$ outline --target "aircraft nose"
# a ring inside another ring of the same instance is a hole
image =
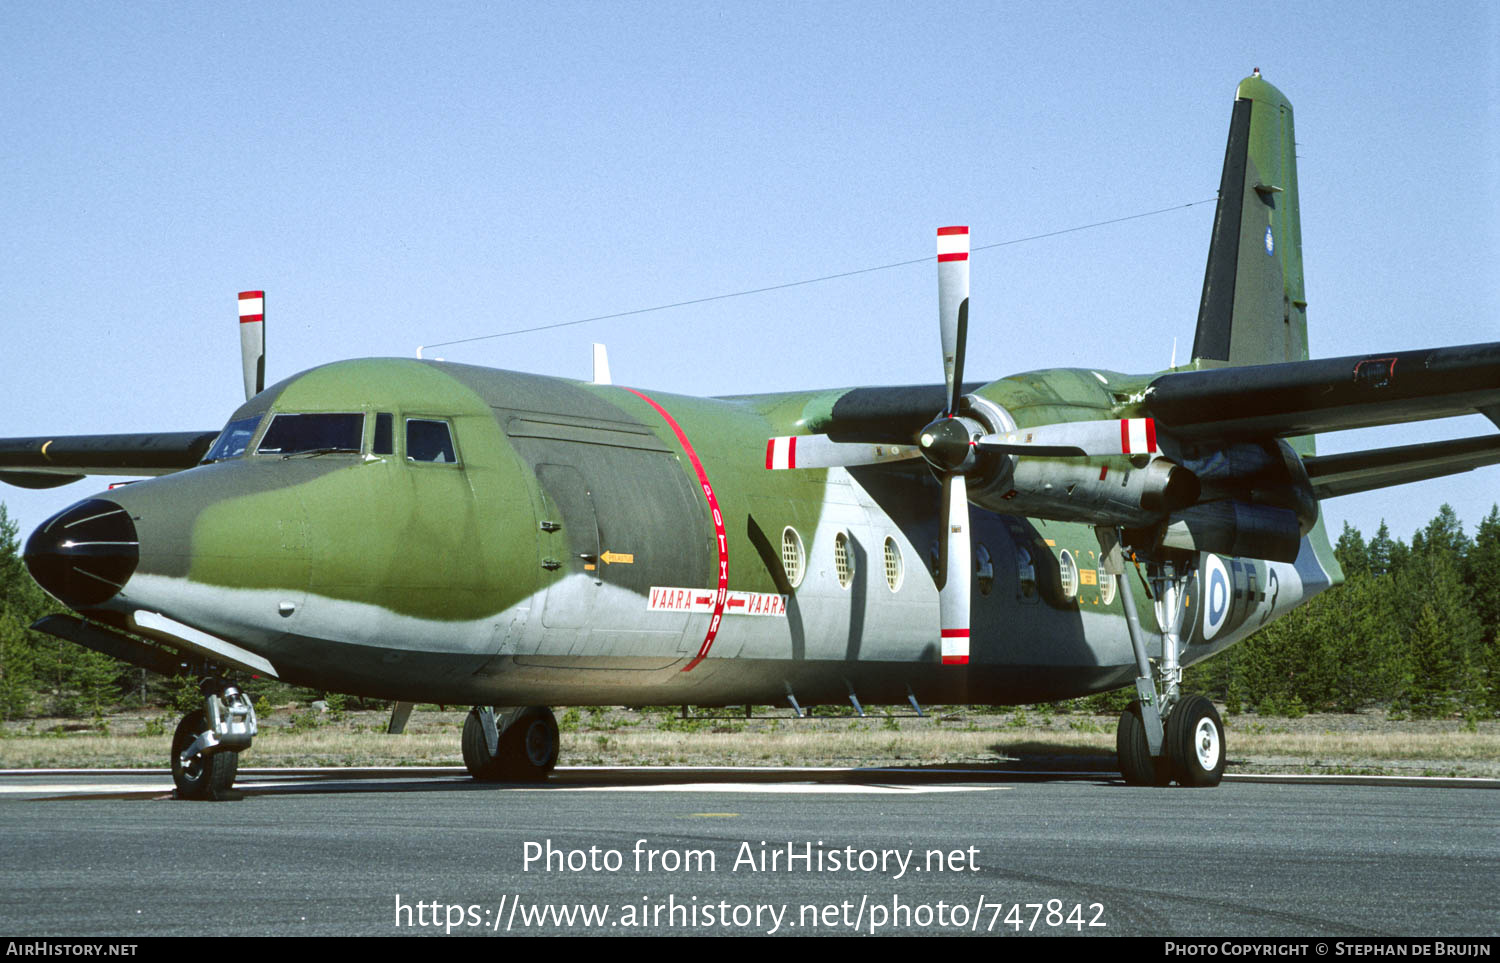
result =
[[[115,502],[103,499],[90,499],[71,506],[43,523],[28,539],[23,552],[23,558],[33,578],[48,592],[72,608],[85,608],[99,605],[116,595],[134,572],[139,560],[139,544],[136,529],[127,511]]]

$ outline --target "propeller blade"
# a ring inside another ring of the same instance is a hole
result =
[[[976,443],[981,449],[1006,454],[1059,457],[1102,456],[1155,454],[1159,452],[1154,421],[1151,417],[1058,423],[1018,429],[1011,432],[984,435]]]
[[[966,478],[957,473],[944,476],[939,567],[940,634],[941,660],[943,665],[964,665],[969,663],[970,597],[972,560]]]
[[[962,385],[970,286],[969,255],[970,247],[968,226],[950,226],[937,228],[937,251],[939,294],[939,316],[945,380],[948,399],[947,415],[956,413]]]
[[[825,435],[776,436],[767,441],[765,466],[768,470],[862,466],[917,458],[921,456],[920,450],[916,445],[836,442]]]
[[[264,389],[265,336],[264,329],[264,291],[245,291],[238,294],[239,321],[245,394],[247,402]]]

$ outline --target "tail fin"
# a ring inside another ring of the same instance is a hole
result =
[[[1193,350],[1194,360],[1208,362],[1204,367],[1274,363],[1309,359],[1306,322],[1292,106],[1278,89],[1262,79],[1258,70],[1239,84],[1236,93]]]

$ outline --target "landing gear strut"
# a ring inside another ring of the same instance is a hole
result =
[[[559,729],[554,715],[549,707],[499,707],[479,706],[471,709],[464,726],[462,737],[462,751],[465,764],[472,776],[480,782],[527,782],[544,780],[556,765],[559,753]]]
[[[206,678],[201,684],[205,708],[188,714],[179,723],[174,734],[171,753],[171,768],[178,797],[184,799],[217,800],[228,798],[237,772],[239,752],[250,747],[257,725],[254,709],[248,698],[234,685],[217,678]]]
[[[1182,695],[1181,688],[1187,591],[1194,573],[1195,557],[1150,562],[1147,568],[1157,602],[1157,622],[1162,627],[1161,657],[1153,670],[1130,588],[1126,583],[1121,534],[1116,529],[1097,528],[1105,568],[1118,583],[1137,666],[1137,697],[1122,714],[1117,729],[1117,752],[1122,776],[1128,785],[1165,786],[1175,779],[1182,786],[1216,786],[1221,781],[1226,762],[1224,727],[1212,703],[1202,695]]]

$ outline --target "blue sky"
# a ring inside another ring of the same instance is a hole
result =
[[[1257,65],[1295,104],[1312,352],[1321,357],[1500,339],[1500,25],[1486,3],[1418,6],[1402,3],[1212,4],[551,3],[545,4],[10,3],[0,6],[0,165],[6,245],[0,259],[1,435],[217,428],[241,398],[234,293],[266,289],[271,380],[341,357],[413,354],[417,345],[703,297],[930,255],[936,225],[970,223],[977,246],[1214,197],[1235,83]],[[587,378],[590,340],[608,343],[616,381],[680,393],[712,394],[940,380],[934,271],[929,263],[670,311],[438,349],[449,360]],[[1206,205],[975,254],[968,371],[973,378],[1070,365],[1153,372],[1190,350],[1213,209]],[[1500,496],[1500,468],[1324,503],[1335,534],[1345,519],[1371,534],[1383,517],[1404,538],[1450,501],[1470,529]],[[1321,451],[1350,450],[1495,430],[1480,418],[1324,436]],[[25,529],[87,492],[85,483],[44,493],[0,490]]]

